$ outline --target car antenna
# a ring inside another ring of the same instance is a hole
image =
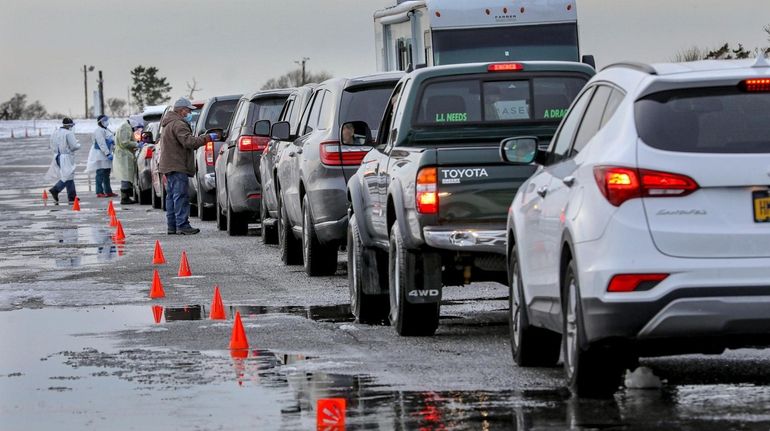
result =
[[[756,61],[754,65],[751,66],[755,68],[764,67],[770,67],[770,62],[769,64],[765,56],[765,52],[757,47],[756,52]]]

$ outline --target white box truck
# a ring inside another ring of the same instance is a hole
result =
[[[579,46],[576,0],[401,0],[394,6],[375,12],[374,17],[378,71],[405,70],[409,67],[478,62],[544,60],[581,61]],[[592,56],[583,56],[582,61],[594,66]]]

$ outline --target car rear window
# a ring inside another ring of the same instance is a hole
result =
[[[521,79],[493,80],[471,79],[435,82],[426,84],[420,98],[417,123],[425,125],[455,125],[459,123],[540,121],[560,122],[572,101],[587,82],[587,78],[575,77],[534,77]]]
[[[288,96],[275,98],[261,98],[251,102],[252,104],[252,112],[254,121],[265,120],[269,120],[274,123],[278,120],[284,104]]]
[[[767,117],[770,112],[770,93],[746,93],[735,87],[681,89],[657,93],[642,98],[635,103],[635,119],[639,135],[646,145],[663,150],[681,152],[708,153],[770,153],[770,122]]]
[[[339,125],[352,121],[362,121],[366,122],[372,132],[372,136],[376,138],[378,128],[387,104],[387,102],[396,84],[395,81],[386,86],[356,88],[345,90],[342,96],[340,107]]]
[[[209,108],[203,129],[203,130],[216,129],[226,129],[229,124],[237,105],[238,101],[237,99],[235,100],[229,100],[217,101]]]

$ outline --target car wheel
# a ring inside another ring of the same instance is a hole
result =
[[[302,215],[303,219],[302,228],[302,245],[304,269],[308,276],[318,276],[331,275],[335,273],[337,268],[338,254],[336,245],[324,245],[320,243],[315,232],[310,210],[308,197],[305,195],[302,202]]]
[[[417,289],[422,286],[418,285],[418,280],[422,281],[423,275],[420,266],[420,258],[418,254],[406,248],[397,223],[391,229],[389,252],[389,270],[390,322],[400,336],[429,336],[434,334],[438,326],[440,311],[440,302],[433,303],[415,304],[408,302],[406,292]]]
[[[302,252],[299,241],[295,238],[284,207],[281,199],[279,196],[279,208],[278,231],[280,255],[282,262],[287,265],[297,265],[302,264]]]
[[[558,362],[561,345],[561,335],[551,331],[529,325],[528,315],[523,293],[523,282],[521,278],[521,271],[515,246],[510,255],[509,306],[509,323],[510,329],[509,334],[513,359],[516,364],[523,367],[537,366],[546,367],[552,367]]]
[[[577,276],[575,261],[573,259],[567,267],[563,281],[562,311],[563,319],[563,332],[562,341],[564,368],[566,375],[567,385],[574,394],[580,397],[611,397],[618,389],[624,369],[624,362],[619,360],[611,348],[604,346],[592,346],[587,344],[586,340],[582,309],[579,283]]]
[[[228,197],[227,207],[226,224],[226,228],[228,235],[233,236],[242,236],[247,234],[248,230],[248,224],[246,216],[243,214],[235,213],[229,203],[229,199]]]
[[[372,294],[364,292],[364,285],[369,286],[370,290],[381,292],[387,288],[388,276],[387,271],[377,271],[378,267],[383,269],[386,264],[380,257],[377,250],[365,248],[361,240],[356,216],[353,214],[349,222],[347,231],[348,277],[348,282],[350,294],[351,311],[359,323],[376,324],[386,320],[389,312],[389,298],[387,294]],[[371,259],[379,259],[373,263]]]
[[[197,202],[198,212],[199,218],[203,221],[210,221],[216,218],[215,210],[216,212],[216,206],[213,208],[204,206],[203,194],[199,185],[197,193]]]
[[[218,201],[215,205],[216,215],[216,222],[218,230],[223,231],[227,229],[227,222],[226,218]]]
[[[271,226],[267,226],[264,222],[265,219],[268,218],[269,213],[267,207],[264,195],[261,202],[260,218],[261,216],[261,228],[262,232],[261,235],[263,244],[278,244],[278,233],[276,223]]]

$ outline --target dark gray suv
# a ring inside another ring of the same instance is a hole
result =
[[[337,250],[346,239],[347,217],[346,183],[355,172],[370,146],[340,144],[340,127],[344,122],[365,121],[375,134],[392,91],[403,73],[395,72],[373,75],[351,79],[339,78],[323,82],[314,90],[311,99],[300,120],[300,136],[282,151],[277,163],[277,182],[279,213],[278,223],[279,243],[283,262],[287,264],[304,263],[306,273],[311,276],[333,274],[337,268]],[[272,139],[284,141],[290,138],[290,124],[281,121],[272,126]]]
[[[191,199],[195,202],[198,209],[198,215],[201,220],[214,220],[216,216],[216,183],[214,170],[215,160],[224,142],[209,142],[203,147],[198,148],[195,152],[196,175],[191,180]],[[196,136],[203,135],[208,129],[227,129],[241,95],[213,97],[206,102],[197,120],[194,132]]]
[[[216,213],[217,225],[220,230],[227,230],[229,235],[246,235],[248,228],[248,222],[257,221],[261,210],[262,191],[259,176],[259,167],[262,154],[269,140],[269,125],[262,136],[258,136],[255,124],[261,120],[276,121],[286,100],[293,89],[281,89],[261,91],[241,97],[228,127],[224,134],[224,140],[215,163],[216,192],[217,198]]]

